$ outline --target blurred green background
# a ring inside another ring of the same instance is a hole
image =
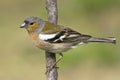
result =
[[[58,23],[61,25],[67,26],[81,33],[88,34],[98,37],[116,37],[117,39],[117,45],[107,44],[92,43],[83,45],[64,53],[64,57],[58,65],[60,67],[59,70],[59,80],[120,80],[120,44],[119,46],[120,34],[120,0],[58,0],[59,19]],[[47,20],[47,14],[45,6],[45,0],[0,0],[0,25],[1,23],[0,32],[0,37],[1,35],[0,42],[0,80],[45,80],[45,58],[44,51],[41,50],[35,47],[30,39],[30,38],[25,29],[20,29],[19,27],[25,18],[29,17],[30,16],[37,16],[45,20]]]

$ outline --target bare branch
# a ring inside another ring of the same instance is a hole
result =
[[[57,24],[58,16],[57,2],[57,0],[46,0],[46,7],[48,14],[48,21],[52,23]]]
[[[55,67],[51,70],[50,70],[53,65],[56,61],[56,54],[55,53],[51,53],[46,51],[46,68],[47,72],[46,70],[47,74],[46,72],[47,77],[46,80],[57,80],[58,79],[58,75],[57,68]],[[58,15],[57,4],[57,0],[46,0],[46,7],[48,14],[48,21],[52,23],[57,24]]]

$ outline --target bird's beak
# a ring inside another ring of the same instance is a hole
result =
[[[20,28],[24,28],[28,25],[25,23],[24,23],[20,26]]]

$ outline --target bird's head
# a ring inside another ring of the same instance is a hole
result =
[[[24,21],[20,27],[21,28],[26,28],[29,32],[33,32],[37,30],[39,27],[41,30],[44,24],[44,21],[41,19],[37,17],[30,17],[24,20]]]

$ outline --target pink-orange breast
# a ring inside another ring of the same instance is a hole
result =
[[[46,48],[50,46],[49,43],[46,42],[39,39],[38,35],[35,33],[29,33],[32,40],[36,46],[42,49],[46,50]]]

